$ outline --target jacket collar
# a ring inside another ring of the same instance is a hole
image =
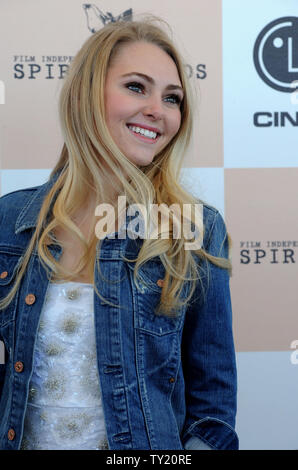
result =
[[[57,173],[48,181],[44,184],[38,187],[30,198],[25,207],[23,208],[16,221],[15,228],[15,234],[18,234],[23,231],[29,229],[36,227],[37,223],[38,216],[44,200],[46,196],[51,189],[58,177],[60,173]],[[128,225],[131,218],[130,216],[126,216],[126,220],[120,228],[119,231],[119,235],[126,232],[126,233],[134,238],[134,236],[138,237],[138,232],[132,228],[128,229]],[[107,238],[114,238],[116,232],[107,235]]]
[[[50,190],[60,174],[55,174],[51,179],[44,184],[38,187],[34,192],[25,206],[20,213],[16,221],[15,228],[15,233],[17,234],[27,229],[36,227],[37,223],[38,216],[44,200],[47,194]]]

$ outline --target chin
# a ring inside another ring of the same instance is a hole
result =
[[[145,157],[141,159],[140,158],[136,158],[130,157],[128,156],[127,158],[138,167],[147,166],[151,164],[154,158],[154,156],[149,157],[149,155],[146,159]]]

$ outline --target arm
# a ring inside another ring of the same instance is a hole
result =
[[[182,436],[182,441],[184,445],[200,446],[201,441],[214,449],[238,449],[238,439],[234,430],[236,410],[236,369],[235,354],[232,330],[232,316],[229,283],[229,274],[227,270],[216,266],[209,262],[204,262],[204,294],[199,282],[191,303],[186,313],[183,337],[183,368],[185,380],[186,412],[186,418]],[[228,241],[224,222],[220,214],[213,211],[214,216],[205,240],[205,250],[214,256],[228,257]]]

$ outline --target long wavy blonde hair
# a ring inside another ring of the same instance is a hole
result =
[[[97,238],[93,229],[91,238],[86,239],[72,217],[83,206],[86,199],[86,190],[95,195],[96,203],[111,202],[105,191],[106,185],[103,181],[112,174],[117,186],[118,195],[125,195],[128,204],[141,204],[150,210],[151,204],[166,204],[169,208],[173,203],[182,209],[184,204],[194,205],[200,202],[179,185],[180,173],[185,153],[191,138],[193,119],[191,90],[185,71],[185,66],[172,40],[161,25],[152,19],[129,22],[120,22],[109,24],[88,38],[74,58],[64,81],[59,100],[59,113],[64,142],[60,157],[49,178],[56,177],[51,189],[44,200],[39,215],[36,228],[26,251],[12,290],[0,303],[0,308],[6,307],[14,296],[25,272],[33,250],[37,247],[39,258],[50,276],[58,280],[73,280],[85,269],[94,284],[94,264],[100,258],[95,254],[101,243]],[[151,164],[140,169],[123,155],[112,139],[105,120],[104,88],[107,71],[120,46],[137,41],[145,41],[158,46],[170,56],[176,65],[184,93],[184,97],[181,106],[181,125],[178,132],[168,145],[156,156]],[[193,251],[185,249],[185,243],[189,242],[182,233],[180,238],[171,237],[144,240],[135,260],[126,260],[134,263],[134,280],[138,286],[139,268],[151,258],[159,257],[166,270],[160,300],[156,313],[175,315],[177,308],[189,301],[200,278],[200,271],[198,259],[206,259],[223,268],[230,269],[230,260],[212,256],[201,248]],[[67,270],[52,255],[48,247],[52,243],[60,244],[53,233],[58,227],[62,228],[78,240],[83,249],[83,254],[75,269]],[[191,288],[186,298],[181,298],[183,286],[186,280],[191,281]],[[89,225],[94,228],[96,224],[95,214]],[[194,211],[190,217],[195,225]],[[95,285],[94,287],[98,295],[102,298]]]

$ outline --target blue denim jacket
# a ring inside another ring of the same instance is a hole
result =
[[[157,281],[164,278],[165,272],[161,261],[155,258],[144,264],[140,271],[143,282],[140,291],[133,282],[133,266],[123,259],[123,255],[131,259],[135,258],[140,247],[141,239],[110,239],[106,237],[102,243],[100,254],[100,267],[106,282],[100,277],[95,262],[95,281],[99,292],[115,306],[104,303],[95,293],[94,305],[97,360],[109,449],[121,450],[138,449],[168,449],[201,448],[206,444],[213,449],[238,449],[238,439],[234,430],[236,409],[236,371],[228,271],[202,261],[203,282],[198,284],[191,303],[180,308],[179,314],[174,318],[153,314],[162,290]],[[10,305],[0,312],[0,339],[5,344],[5,364],[0,365],[0,449],[15,450],[20,448],[30,380],[32,374],[34,350],[40,316],[49,282],[46,272],[35,251],[16,295]],[[4,297],[11,289],[17,269],[34,230],[41,204],[54,181],[50,180],[42,186],[16,191],[0,198],[0,298]],[[226,228],[221,215],[213,208],[204,205],[204,248],[213,255],[227,256]],[[51,252],[57,260],[62,250],[56,245],[50,245]],[[28,303],[28,294],[33,294]]]

